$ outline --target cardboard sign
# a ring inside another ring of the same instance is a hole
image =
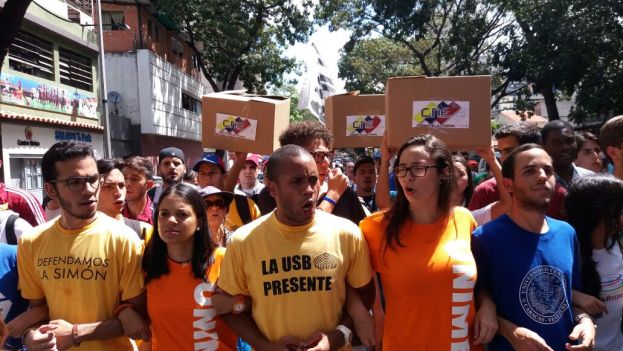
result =
[[[338,148],[353,147],[367,147],[380,146],[386,127],[385,104],[385,99],[384,95],[358,95],[357,91],[344,94],[332,96],[325,99],[325,119],[327,127],[333,132],[334,140],[334,147]]]
[[[202,143],[204,148],[211,148],[234,151],[256,153],[270,155],[279,145],[278,138],[281,133],[289,125],[290,100],[284,97],[247,95],[239,92],[223,92],[206,95],[202,97]]]
[[[441,77],[423,77],[397,77],[388,79],[385,98],[387,121],[388,147],[397,148],[412,136],[430,133],[441,139],[453,150],[468,149],[479,147],[488,147],[491,142],[491,76]]]

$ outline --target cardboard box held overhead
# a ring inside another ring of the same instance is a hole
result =
[[[278,136],[287,127],[289,122],[290,102],[289,98],[274,96],[258,96],[242,94],[238,92],[221,92],[202,96],[202,143],[204,148],[213,148],[234,151],[256,153],[268,155],[279,147]]]
[[[358,95],[358,91],[343,94],[331,96],[325,99],[325,122],[328,128],[332,131],[334,138],[334,142],[333,146],[337,148],[354,147],[377,147],[381,145],[383,135],[385,131],[386,122],[385,115],[385,95]]]
[[[491,142],[491,110],[490,106],[491,96],[491,76],[439,77],[430,78],[429,77],[397,77],[388,79],[386,89],[386,107],[388,138],[389,147],[399,147],[410,137],[417,135],[430,133],[441,139],[453,150],[468,149],[479,147],[488,147]]]

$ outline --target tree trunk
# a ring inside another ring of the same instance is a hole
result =
[[[24,16],[32,0],[8,0],[4,3],[4,7],[0,11],[0,36],[0,72],[1,72],[3,63],[9,48],[12,43],[14,38],[19,31]]]
[[[544,83],[542,86],[542,93],[546,107],[549,121],[551,121],[560,119],[556,103],[555,93],[554,95],[553,87],[551,83]]]

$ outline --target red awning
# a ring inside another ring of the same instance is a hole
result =
[[[10,112],[0,112],[0,120],[21,121],[35,122],[59,126],[99,131],[101,131],[104,129],[101,125],[82,123],[76,122],[56,119],[52,118],[32,116],[12,113]]]

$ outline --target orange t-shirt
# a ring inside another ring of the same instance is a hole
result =
[[[225,248],[217,248],[214,253],[214,263],[208,267],[208,282],[193,277],[191,265],[180,264],[169,260],[169,273],[149,282],[146,287],[148,313],[152,323],[153,343],[153,350],[218,350],[231,351],[236,350],[237,337],[233,331],[227,327],[212,306],[211,297],[214,293],[215,283],[219,275],[221,262],[225,252]]]
[[[456,207],[447,221],[445,219],[431,224],[416,224],[408,219],[400,230],[399,237],[403,247],[394,244],[394,248],[388,248],[385,252],[385,229],[388,223],[383,212],[376,213],[361,221],[360,227],[368,244],[373,269],[380,273],[386,304],[383,347],[388,350],[469,350],[481,350],[472,346],[474,311],[474,287],[476,279],[476,265],[470,249],[470,236],[476,224],[470,212],[464,208]]]

